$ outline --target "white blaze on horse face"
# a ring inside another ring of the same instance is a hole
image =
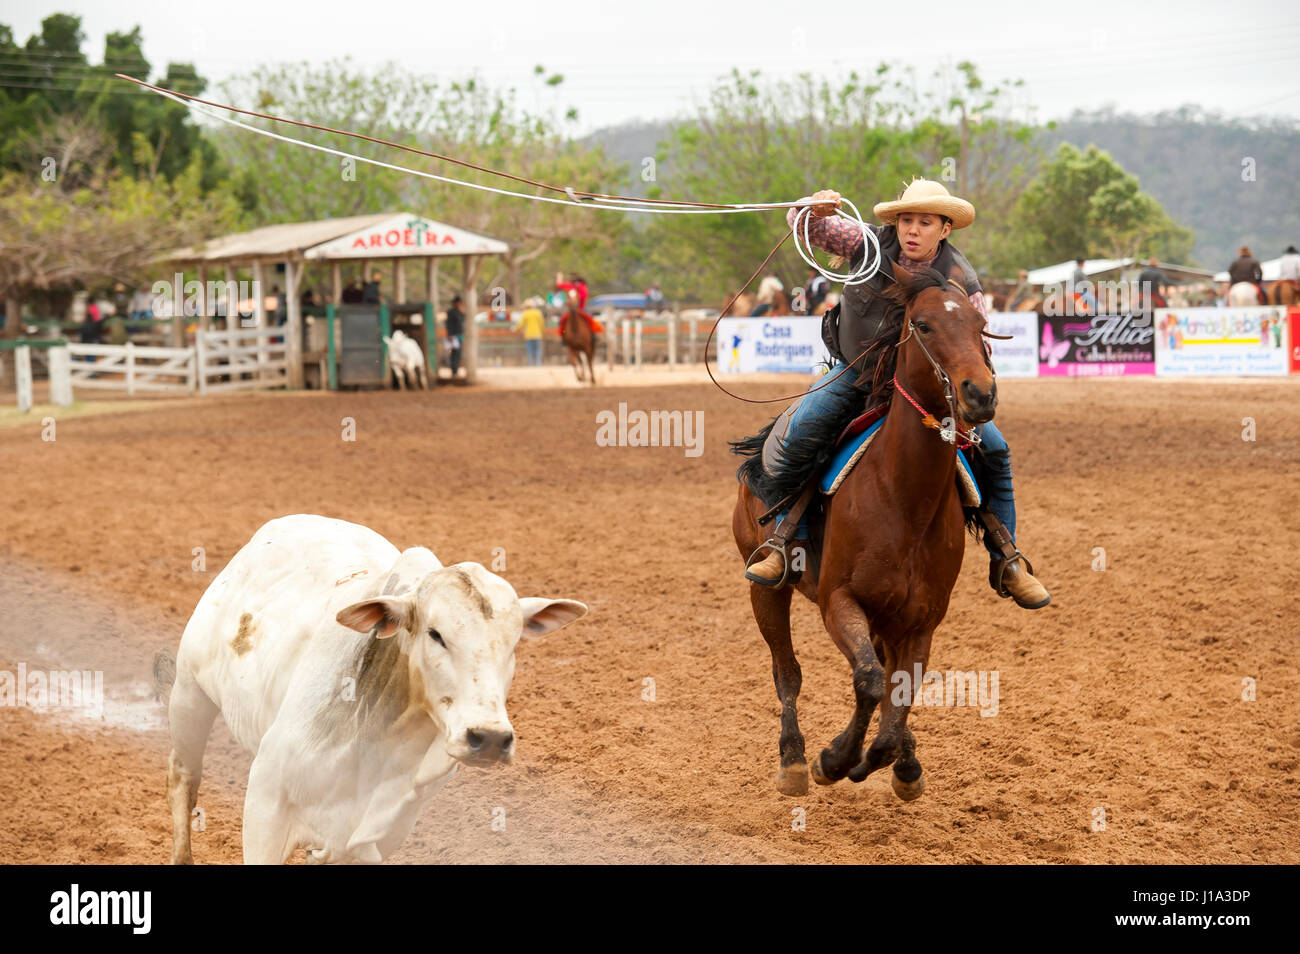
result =
[[[958,309],[959,307],[958,303],[950,299],[946,299],[944,302],[944,306],[946,310],[950,312]]]

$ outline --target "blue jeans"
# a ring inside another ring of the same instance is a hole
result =
[[[1009,447],[1004,437],[992,421],[979,427],[984,465],[982,469],[983,484],[980,489],[984,499],[984,505],[1003,523],[1014,543],[1016,527],[1016,513]],[[1000,556],[1000,552],[985,535],[985,544],[991,555]]]
[[[542,340],[539,338],[535,339],[526,339],[525,342],[528,362],[529,366],[540,366],[542,363]]]
[[[1009,448],[1005,439],[994,423],[990,422],[979,427],[984,464],[982,471],[983,482],[980,488],[986,506],[1004,525],[1014,542],[1016,527],[1016,514]],[[829,373],[814,384],[812,390],[802,398],[791,416],[787,440],[797,436],[799,428],[808,421],[816,419],[836,404],[849,398],[858,374],[852,369],[833,378],[844,366],[837,362],[831,368]],[[985,544],[991,555],[1001,555],[986,536]],[[800,536],[804,536],[804,526],[801,520]]]

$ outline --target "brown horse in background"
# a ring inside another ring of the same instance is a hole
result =
[[[795,706],[803,678],[790,641],[790,606],[794,589],[818,605],[829,636],[850,663],[856,706],[847,728],[813,761],[812,776],[820,784],[831,784],[847,776],[857,783],[879,768],[893,764],[893,788],[900,798],[911,801],[924,791],[923,769],[916,757],[916,740],[905,723],[920,686],[900,692],[928,662],[933,633],[944,617],[964,556],[966,520],[956,485],[956,449],[895,389],[889,399],[889,414],[866,453],[825,506],[820,557],[778,589],[750,583],[750,599],[756,622],[771,651],[775,684],[782,709],[776,788],[787,796],[807,793],[809,772]],[[937,421],[958,417],[963,429],[992,419],[997,400],[995,378],[980,337],[986,321],[969,302],[956,271],[948,281],[934,270],[914,278],[894,265],[895,284],[887,292],[902,313],[876,339],[884,354],[869,406],[884,400],[890,389],[889,366],[897,361],[894,378]],[[769,535],[757,522],[768,508],[742,479],[733,515],[733,533],[742,558],[748,558]],[[865,732],[878,705],[882,714],[875,740],[864,753]],[[739,453],[761,452],[761,434],[735,445]],[[951,381],[951,405],[941,375]],[[901,672],[909,682],[893,688]]]
[[[1285,306],[1300,305],[1300,284],[1290,280],[1278,280],[1273,282],[1267,292],[1266,298],[1268,305]]]
[[[580,383],[589,381],[592,386],[596,385],[594,367],[595,334],[580,310],[577,294],[570,290],[566,295],[567,307],[565,325],[562,340],[567,349],[569,363],[573,366],[577,379]]]

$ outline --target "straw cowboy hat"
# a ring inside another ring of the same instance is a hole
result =
[[[923,179],[914,179],[896,201],[878,203],[874,208],[874,214],[885,224],[894,224],[902,213],[909,212],[937,214],[948,217],[951,221],[953,230],[963,228],[971,224],[975,217],[974,207],[966,200],[952,196],[941,182]]]

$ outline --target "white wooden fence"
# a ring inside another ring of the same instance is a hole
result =
[[[129,394],[147,392],[208,394],[216,392],[284,387],[288,386],[288,352],[283,329],[255,329],[198,332],[192,348],[148,347],[129,342],[123,345],[73,343],[68,345],[71,362],[71,380],[74,387],[125,391]]]
[[[193,349],[139,346],[129,342],[124,345],[70,343],[68,348],[71,359],[71,379],[74,388],[91,388],[126,391],[129,395],[139,392],[169,392],[192,393],[195,388],[195,354]]]
[[[284,329],[255,328],[228,331],[199,331],[196,335],[195,353],[197,368],[197,387],[200,394],[222,391],[288,387],[288,344]]]

